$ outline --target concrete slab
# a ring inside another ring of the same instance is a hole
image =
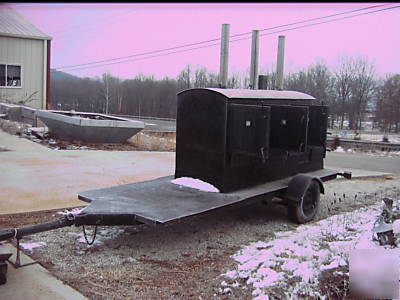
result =
[[[343,171],[347,171],[352,173],[352,178],[362,177],[379,176],[389,175],[392,173],[385,172],[381,172],[366,170],[359,169],[343,168],[338,168],[334,166],[324,166],[326,167],[324,168],[337,170],[343,172]]]
[[[352,168],[350,169],[369,170],[375,172],[387,172],[393,174],[400,174],[400,157],[390,157],[378,156],[362,153],[350,153],[332,152],[328,152],[324,162],[326,166],[334,166],[337,168],[345,169]]]
[[[85,205],[87,204],[77,199],[78,192],[93,189],[103,188],[117,185],[153,179],[174,174],[175,164],[175,153],[167,152],[119,151],[71,150],[53,150],[31,141],[8,134],[0,130],[0,145],[13,151],[0,152],[0,214],[5,214],[63,208]]]
[[[28,300],[34,300],[38,299],[45,300],[60,300],[64,299],[73,300],[83,300],[87,298],[71,287],[65,284],[53,276],[44,268],[38,264],[35,264],[16,269],[10,264],[8,264],[7,283],[3,285],[0,285],[0,295],[1,299],[17,300],[21,299]],[[28,256],[21,252],[21,262],[33,262]],[[12,252],[15,258],[16,248],[9,244],[5,246]]]

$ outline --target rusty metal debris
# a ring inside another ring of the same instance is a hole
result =
[[[391,198],[383,198],[383,206],[381,214],[377,216],[372,230],[373,234],[373,240],[378,241],[380,245],[387,245],[399,247],[400,245],[400,232],[397,232],[396,227],[394,231],[394,224],[398,220],[400,220],[400,200],[396,200],[396,201]]]

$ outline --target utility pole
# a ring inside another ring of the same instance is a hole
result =
[[[251,55],[250,76],[250,88],[253,89],[258,89],[258,74],[259,54],[259,30],[253,30],[252,33],[252,40]]]
[[[283,81],[284,61],[284,56],[285,40],[285,36],[279,36],[278,44],[277,63],[277,67],[276,71],[277,75],[277,84],[276,89],[279,90],[283,90]]]
[[[230,25],[228,24],[222,24],[221,39],[220,63],[219,84],[221,88],[226,88],[227,85],[228,71],[229,47],[229,37]]]

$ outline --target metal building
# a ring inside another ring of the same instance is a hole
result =
[[[44,109],[48,108],[49,103],[50,69],[50,44],[51,38],[25,19],[9,6],[4,4],[0,4],[0,102],[25,103],[25,105],[37,108]]]

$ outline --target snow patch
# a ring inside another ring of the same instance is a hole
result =
[[[27,250],[32,251],[33,248],[42,247],[40,246],[44,246],[48,245],[44,242],[38,242],[34,243],[20,243],[20,245],[23,249]]]
[[[339,147],[338,146],[334,152],[347,152],[340,146]]]
[[[254,300],[269,300],[269,299],[268,295],[260,295],[256,297],[255,296]]]
[[[109,240],[117,237],[126,231],[124,229],[109,227],[111,228],[102,229],[97,231],[96,237],[94,243],[91,245],[87,245],[88,248],[92,246],[98,245],[99,246],[103,244],[107,240]],[[83,233],[79,233],[77,236],[79,237],[77,241],[80,243],[88,244],[85,238]],[[86,232],[88,240],[91,241],[93,237],[94,233],[94,230],[86,229]]]
[[[55,214],[64,215],[70,214],[74,215],[81,214],[79,213],[83,212],[86,207],[84,208],[75,208],[71,210],[66,210],[58,212]]]
[[[318,277],[321,272],[327,270],[334,270],[340,267],[348,267],[348,259],[350,252],[356,249],[380,248],[372,239],[372,225],[380,210],[379,204],[359,209],[355,211],[333,216],[314,223],[298,226],[295,231],[277,232],[274,240],[253,242],[236,253],[232,257],[238,264],[234,270],[227,271],[223,276],[235,282],[236,279],[245,279],[246,285],[253,288],[252,296],[256,299],[260,299],[269,293],[269,288],[274,286],[284,290],[286,296],[294,296],[299,292],[308,292],[319,298],[319,286]],[[291,287],[285,283],[292,278]]]
[[[332,269],[333,268],[337,268],[339,265],[340,264],[336,261],[332,261],[330,264],[326,265],[322,265],[320,268],[321,271],[326,270]]]
[[[234,270],[232,271],[228,271],[224,274],[222,275],[230,279],[232,279],[236,278],[237,274],[238,273]]]
[[[400,233],[400,219],[398,219],[394,221],[392,226],[393,230],[393,233],[396,234]]]
[[[217,188],[210,184],[201,180],[188,177],[182,177],[172,180],[171,179],[171,183],[196,189],[201,191],[210,192],[214,192],[218,193],[221,192]]]

